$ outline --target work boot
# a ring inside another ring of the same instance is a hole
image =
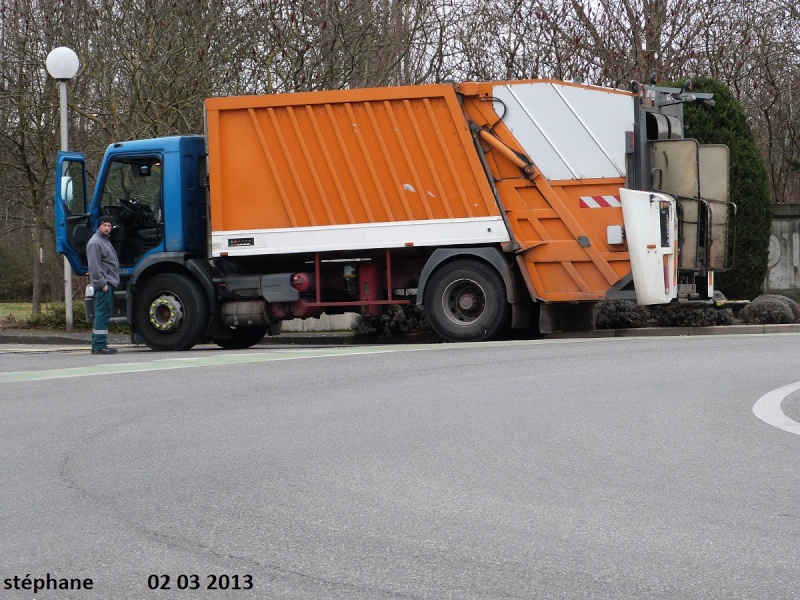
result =
[[[104,347],[106,348],[96,349],[98,350],[92,349],[91,352],[93,354],[114,354],[118,352],[118,350],[114,348],[108,347]]]

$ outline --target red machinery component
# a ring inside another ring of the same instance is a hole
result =
[[[358,268],[359,300],[366,301],[376,301],[382,299],[381,271],[378,264],[374,262],[361,263]],[[375,316],[380,315],[382,311],[381,305],[362,306],[362,313],[366,315]]]
[[[293,317],[298,318],[319,317],[322,313],[322,307],[312,306],[310,305],[314,303],[314,298],[301,298],[289,304],[289,311]]]
[[[313,293],[316,289],[316,276],[311,273],[296,273],[291,277],[291,286],[301,293]]]

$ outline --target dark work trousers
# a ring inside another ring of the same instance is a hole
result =
[[[107,347],[107,343],[109,324],[111,315],[113,294],[114,289],[111,285],[107,285],[107,291],[103,292],[102,289],[95,289],[94,298],[94,316],[92,338],[92,350],[99,350]]]

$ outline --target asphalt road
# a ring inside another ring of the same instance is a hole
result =
[[[31,598],[32,590],[14,589],[27,580],[92,580],[92,589],[38,592],[35,598],[347,598],[780,599],[797,598],[800,585],[799,435],[759,419],[752,409],[764,395],[800,381],[800,334],[747,336],[526,341],[465,345],[271,349],[232,352],[205,350],[174,354],[127,350],[113,357],[93,357],[85,350],[3,354],[0,365],[0,598]],[[793,389],[777,402],[786,419],[800,421],[800,391]]]

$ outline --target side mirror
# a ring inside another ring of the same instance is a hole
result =
[[[61,198],[64,204],[71,206],[73,199],[73,187],[72,178],[68,176],[63,176],[61,179]]]

